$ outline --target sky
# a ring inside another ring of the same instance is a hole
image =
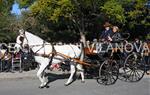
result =
[[[17,15],[21,15],[21,9],[19,9],[19,5],[16,3],[15,3],[12,8],[11,14],[12,13],[13,13]]]

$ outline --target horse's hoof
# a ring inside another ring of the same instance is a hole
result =
[[[43,86],[39,86],[40,89],[43,89],[45,87]]]
[[[47,85],[44,87],[49,88],[49,86]]]
[[[39,86],[40,89],[46,88],[48,88],[50,87],[46,84],[47,85]]]
[[[68,86],[72,83],[71,82],[69,83],[65,83],[64,86]]]
[[[64,84],[64,86],[69,86],[69,84]]]
[[[49,88],[48,84],[47,86],[39,86],[40,89],[47,88]]]

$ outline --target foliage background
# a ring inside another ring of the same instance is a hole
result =
[[[0,42],[11,42],[15,41],[16,35],[18,34],[18,30],[22,28],[35,34],[50,42],[56,42],[60,41],[68,43],[72,42],[76,42],[79,41],[80,35],[82,33],[85,35],[87,40],[92,40],[96,37],[98,39],[100,35],[103,30],[103,22],[108,21],[114,25],[120,26],[119,27],[121,32],[129,32],[131,35],[130,39],[132,40],[137,37],[139,37],[142,39],[146,39],[150,38],[150,9],[148,5],[149,0],[0,0]],[[19,5],[20,9],[24,8],[24,10],[21,15],[19,15],[11,14],[12,6],[16,1]]]

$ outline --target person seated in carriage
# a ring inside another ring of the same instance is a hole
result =
[[[121,37],[122,39],[120,32],[119,34],[119,30],[118,26],[113,26],[112,29],[112,31],[108,34],[107,39],[108,43],[109,41],[112,47],[111,51],[111,55],[112,57],[113,53],[117,53],[118,51],[118,47],[117,47],[119,44],[121,40]],[[108,47],[107,46],[107,48],[108,48]]]
[[[105,22],[105,24],[103,25],[105,29],[106,30],[102,31],[100,38],[101,41],[109,41],[110,39],[110,35],[112,34],[111,25],[109,22]]]
[[[104,22],[106,23],[102,26],[106,29],[103,31],[102,32],[99,40],[100,42],[100,47],[98,47],[97,51],[100,52],[102,51],[105,55],[108,47],[108,43],[109,43],[111,39],[110,40],[110,36],[112,33],[111,27],[112,25],[108,22]]]
[[[112,53],[119,51],[118,50],[117,45],[116,44],[120,43],[121,39],[121,36],[119,32],[119,28],[117,26],[113,26],[112,28],[112,32],[110,36],[109,35],[109,39],[112,45]]]

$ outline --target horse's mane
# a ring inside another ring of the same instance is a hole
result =
[[[25,34],[29,44],[32,45],[43,44],[44,40],[41,38],[29,32],[25,31]],[[44,42],[47,43],[49,42]]]

